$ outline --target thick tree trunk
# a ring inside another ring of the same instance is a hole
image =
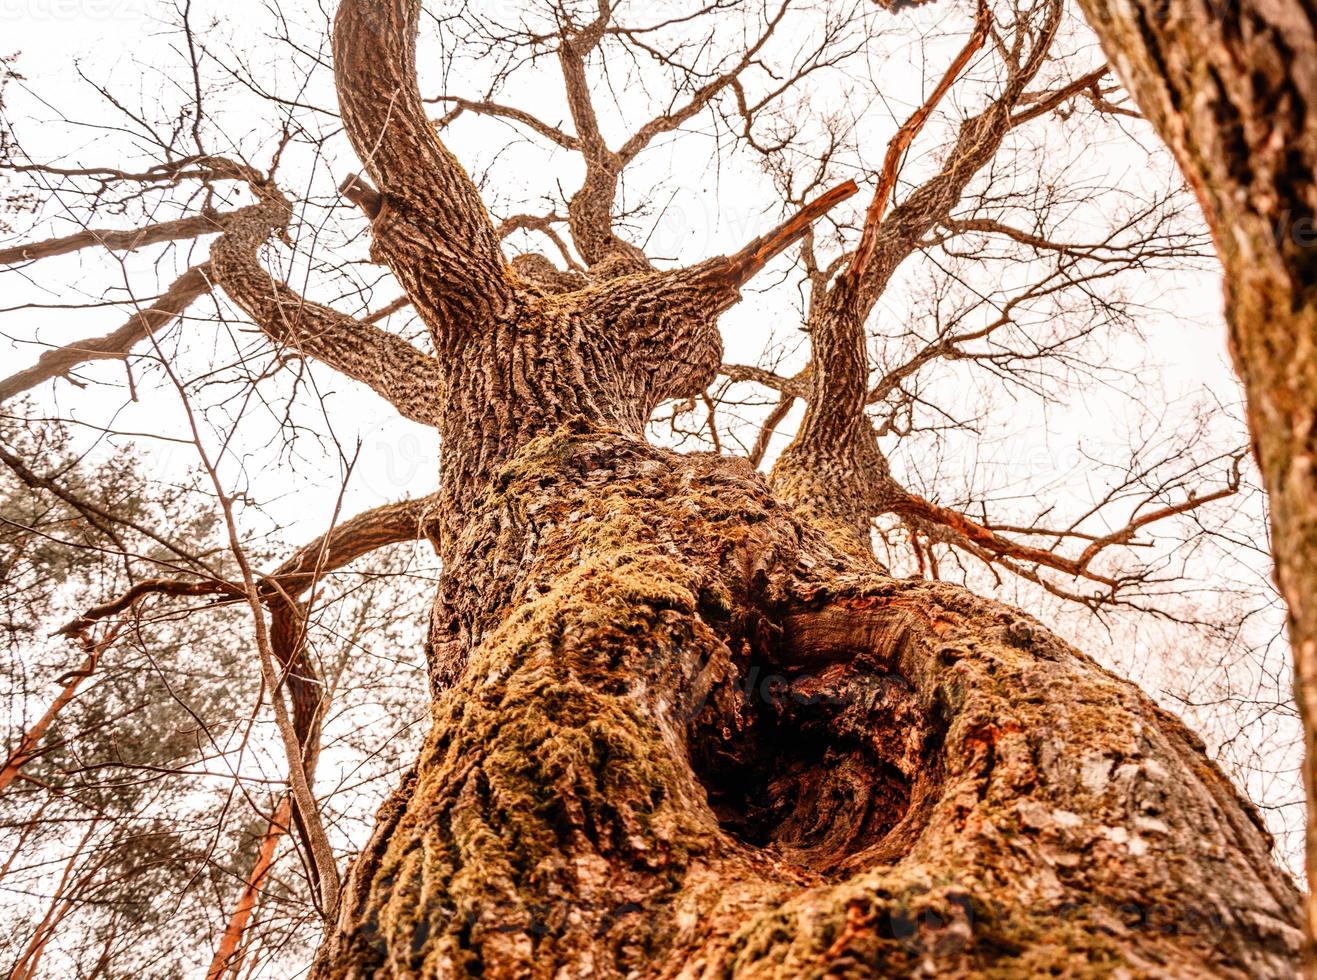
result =
[[[1297,698],[1306,732],[1305,782],[1309,801],[1307,865],[1309,880],[1317,880],[1317,467],[1317,120],[1317,9],[1299,0],[1130,0],[1080,0],[1125,86],[1171,149],[1203,207],[1225,269],[1226,311],[1234,360],[1247,391],[1250,428],[1269,498],[1278,583],[1289,607],[1289,629],[1296,660]],[[1317,936],[1317,902],[1308,900],[1308,936]]]
[[[644,442],[644,425],[659,402],[702,394],[722,360],[717,320],[750,276],[803,231],[824,200],[734,255],[658,272],[613,248],[607,209],[577,207],[572,224],[601,223],[584,282],[553,287],[506,264],[475,187],[429,125],[416,82],[414,48],[421,0],[340,0],[334,28],[334,63],[344,126],[378,194],[358,193],[373,218],[373,253],[393,271],[429,327],[438,364],[435,380],[391,378],[364,354],[347,365],[387,389],[407,381],[433,402],[443,445],[441,487],[428,528],[445,566],[427,645],[435,694],[432,733],[349,873],[335,920],[312,973],[318,977],[767,977],[936,975],[1292,976],[1300,948],[1297,890],[1272,862],[1262,823],[1181,723],[1022,614],[948,585],[887,577],[865,547],[856,464],[867,464],[868,444],[808,437],[832,418],[815,404],[773,490],[744,460],[660,451]],[[272,318],[252,244],[231,231],[215,248],[225,288],[265,329],[296,336],[306,317]],[[839,306],[815,345],[833,353],[828,394],[862,406],[863,352],[853,337],[863,315]],[[311,324],[349,327],[318,307]]]
[[[316,977],[766,977],[932,975],[1292,976],[1299,948],[1298,893],[1271,861],[1262,824],[1181,723],[1021,613],[944,584],[890,578],[799,522],[744,462],[657,450],[634,438],[578,423],[531,440],[504,465],[477,500],[450,555],[448,609],[460,609],[472,626],[471,654],[454,687],[436,697],[432,733],[352,870],[337,925],[316,964]]]

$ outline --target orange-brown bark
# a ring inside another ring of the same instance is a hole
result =
[[[990,31],[985,15],[929,100],[894,137],[855,256],[810,271],[812,364],[789,380],[761,375],[808,412],[769,482],[746,463],[717,454],[678,454],[647,444],[644,430],[661,402],[701,398],[723,364],[718,322],[754,274],[794,241],[856,186],[835,187],[735,253],[661,270],[614,228],[615,197],[627,162],[727,90],[749,116],[740,76],[781,20],[771,13],[745,54],[612,150],[593,106],[588,68],[612,30],[609,2],[563,20],[545,43],[561,67],[573,133],[487,100],[448,101],[525,126],[583,157],[585,177],[563,217],[515,216],[495,226],[475,186],[427,116],[415,72],[421,0],[340,0],[331,39],[341,121],[363,169],[339,188],[370,222],[372,254],[393,276],[428,330],[432,356],[375,324],[311,301],[271,274],[262,249],[289,234],[294,208],[272,177],[211,159],[207,179],[243,181],[257,201],[226,216],[210,261],[214,285],[280,348],[316,359],[366,384],[442,439],[438,492],[426,501],[380,508],[333,530],[263,579],[243,563],[243,583],[153,581],[91,611],[71,628],[123,612],[152,591],[248,600],[289,763],[293,797],[286,819],[272,823],[212,970],[233,964],[281,828],[291,820],[308,851],[328,934],[312,971],[317,978],[531,977],[1286,976],[1299,959],[1298,891],[1274,862],[1262,822],[1180,722],[1021,612],[942,583],[891,578],[866,540],[872,519],[889,512],[984,555],[1086,574],[1102,539],[1068,560],[912,495],[894,480],[866,412],[874,399],[865,324],[896,269],[938,230],[1013,128],[1097,82],[1099,69],[1053,91],[1029,94],[1061,25],[1061,0],[1040,0],[997,46],[1005,69],[997,95],[963,123],[936,173],[892,205],[897,162]],[[322,574],[379,545],[424,535],[444,563],[427,642],[434,727],[339,889],[312,788],[322,692],[305,652],[307,595]],[[559,244],[565,270],[536,254],[505,258],[504,232],[532,228]],[[1189,506],[1186,501],[1137,518],[1111,541]],[[953,356],[959,335],[925,356]]]
[[[260,894],[262,886],[272,864],[279,841],[287,832],[291,816],[291,800],[285,795],[279,803],[260,842],[256,858],[244,883],[243,889],[226,926],[206,974],[206,980],[222,980],[226,977],[238,977],[242,961],[241,943]]]
[[[77,668],[63,677],[63,688],[40,718],[26,730],[0,770],[0,793],[18,776],[23,766],[36,755],[41,741],[62,710],[72,701],[83,681],[93,674],[104,650],[113,643],[118,630],[113,630],[110,635],[100,641],[85,641],[85,657]]]

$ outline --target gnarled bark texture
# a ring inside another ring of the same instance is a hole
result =
[[[617,166],[584,106],[573,106],[579,141],[592,144],[595,190],[573,201],[572,230],[590,267],[556,284],[506,263],[473,184],[427,123],[413,74],[419,0],[342,0],[333,41],[344,124],[378,192],[354,192],[373,217],[374,255],[391,268],[431,331],[437,363],[409,379],[408,404],[430,404],[444,445],[440,492],[426,526],[445,564],[428,646],[435,698],[433,731],[350,871],[315,977],[765,977],[939,975],[1289,976],[1299,955],[1298,893],[1269,858],[1270,842],[1256,815],[1178,721],[1021,613],[946,585],[889,578],[863,540],[882,463],[863,417],[865,370],[862,324],[880,282],[939,212],[941,197],[911,198],[876,235],[865,262],[845,273],[813,322],[816,361],[808,420],[770,485],[742,460],[662,451],[645,443],[642,429],[658,402],[702,393],[721,363],[717,319],[766,260],[803,232],[817,206],[734,255],[662,272],[637,259],[612,231],[607,178]],[[312,307],[304,314],[254,272],[255,242],[231,229],[214,254],[219,281],[272,335],[299,344],[309,326],[362,337],[361,326]],[[371,350],[343,368],[386,390],[407,388]],[[967,125],[972,145],[999,140],[1012,122],[1008,105]],[[566,68],[588,53],[598,28],[563,26]],[[972,159],[945,174],[943,197],[983,165]],[[1037,57],[1023,53],[1011,78],[1018,93],[1035,73]],[[276,201],[252,215],[277,232]],[[1061,8],[1053,3],[1039,35],[1050,39]]]
[[[317,977],[562,976],[731,976],[1038,975],[1057,968],[1067,975],[1288,976],[1299,946],[1294,886],[1271,863],[1261,823],[1181,723],[1021,613],[944,584],[894,580],[835,548],[781,504],[745,463],[659,451],[630,436],[581,424],[539,436],[516,452],[478,497],[451,559],[449,606],[463,610],[474,641],[454,687],[436,698],[433,733],[354,867],[337,926],[319,961]]]
[[[1317,10],[1299,0],[1193,0],[1171,3],[1160,0],[1080,0],[1122,80],[1171,149],[1200,201],[1224,265],[1227,315],[1234,361],[1246,388],[1250,428],[1269,498],[1277,579],[1288,606],[1290,634],[1296,662],[1297,698],[1306,732],[1304,777],[1309,801],[1307,863],[1309,881],[1317,878],[1317,223]],[[1317,903],[1309,899],[1307,933],[1317,937]]]
[[[417,87],[415,46],[422,0],[339,0],[332,37],[341,122],[364,168],[339,188],[371,221],[371,257],[390,270],[405,296],[364,319],[311,300],[272,274],[261,253],[271,239],[291,240],[295,206],[270,175],[221,156],[186,157],[130,179],[227,181],[246,188],[252,203],[126,232],[91,231],[0,253],[0,263],[216,234],[211,254],[117,332],[64,347],[0,384],[0,401],[96,358],[126,357],[210,290],[222,291],[278,347],[354,378],[443,439],[439,490],[425,499],[382,506],[335,528],[257,580],[234,542],[244,581],[148,579],[69,624],[72,635],[152,594],[243,597],[250,605],[290,772],[289,816],[307,853],[329,930],[312,972],[317,978],[1056,976],[1292,977],[1302,951],[1298,891],[1273,862],[1262,822],[1179,721],[1020,612],[945,584],[892,578],[873,556],[871,526],[880,515],[1056,590],[1037,569],[1120,587],[1091,566],[1095,555],[1154,521],[1233,491],[1234,486],[1140,513],[1070,558],[912,494],[893,477],[869,412],[930,359],[963,357],[1008,320],[946,331],[873,382],[866,326],[899,266],[941,232],[985,226],[952,213],[1013,131],[1098,83],[1105,65],[1049,91],[1037,88],[1063,20],[1063,0],[982,6],[962,51],[889,146],[856,248],[830,263],[816,257],[810,223],[858,188],[850,181],[800,205],[795,216],[732,254],[661,270],[614,225],[623,171],[651,142],[704,112],[719,94],[735,97],[751,138],[744,73],[774,74],[758,57],[788,7],[776,4],[743,51],[612,148],[591,99],[591,74],[617,27],[609,0],[558,6],[553,35],[535,38],[560,64],[572,133],[508,106],[447,97],[455,108],[505,117],[582,156],[583,177],[561,216],[513,215],[496,229],[473,182],[438,137]],[[1314,143],[1317,43],[1307,6],[1281,1],[1083,0],[1118,66],[1198,187],[1226,261],[1232,328],[1273,508],[1280,578],[1290,603],[1308,721],[1317,720],[1317,401]],[[305,645],[309,598],[321,576],[375,547],[425,535],[444,562],[427,641],[434,725],[418,757],[342,886],[313,791],[324,690]],[[753,454],[755,465],[796,398],[807,402],[801,427],[767,479],[749,461],[655,449],[643,434],[660,403],[702,397],[719,372],[775,386],[783,396]],[[796,241],[807,280],[811,364],[794,378],[723,365],[718,320],[757,271]],[[899,166],[920,128],[982,49],[1002,66],[995,97],[963,122],[934,174],[894,202]],[[567,269],[536,253],[506,258],[503,235],[532,227],[560,247]],[[430,331],[425,350],[378,324],[409,303]],[[0,447],[5,463],[29,484],[64,494]],[[226,949],[236,947],[252,895],[240,902]],[[92,523],[110,516],[64,495]]]

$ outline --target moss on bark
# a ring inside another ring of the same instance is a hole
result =
[[[456,684],[436,698],[432,734],[353,872],[338,929],[316,964],[318,977],[835,977],[888,975],[1283,976],[1298,955],[1297,892],[1268,859],[1269,841],[1252,811],[1179,722],[1023,614],[940,583],[894,580],[798,521],[743,462],[669,453],[617,434],[577,425],[529,442],[489,485],[456,549],[446,604],[471,637]]]

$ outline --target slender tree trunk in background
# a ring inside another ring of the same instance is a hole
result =
[[[1277,581],[1289,607],[1289,628],[1296,666],[1296,697],[1305,727],[1304,779],[1308,798],[1307,870],[1309,882],[1317,880],[1317,223],[1317,14],[1311,4],[1288,0],[1129,0],[1080,0],[1115,68],[1151,123],[1168,143],[1201,203],[1224,266],[1227,315],[1234,361],[1246,388],[1250,429],[1269,497]],[[1317,934],[1317,902],[1308,899],[1306,922],[1309,938]]]
[[[93,673],[102,652],[113,642],[114,636],[110,636],[99,643],[88,643],[86,656],[77,669],[66,676],[64,687],[44,714],[21,737],[18,744],[5,761],[4,767],[0,771],[0,793],[10,784],[24,765],[34,757],[38,746],[53,722],[73,698],[83,680]]]
[[[97,819],[93,819],[66,863],[62,875],[57,884],[46,913],[11,970],[8,980],[34,980],[42,958],[60,923],[73,907],[73,898],[68,894],[71,887],[76,890],[76,882],[71,886],[79,859],[98,827]]]
[[[226,927],[206,975],[206,980],[222,980],[226,976],[237,976],[243,960],[239,948],[265,878],[271,866],[278,843],[287,832],[291,818],[291,798],[285,795],[280,801],[261,840],[256,859],[248,876],[243,890]]]

